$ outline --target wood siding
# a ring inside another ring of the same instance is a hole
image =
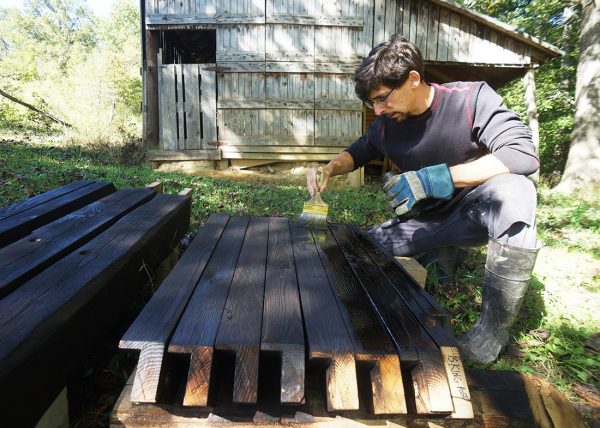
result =
[[[145,0],[147,30],[176,30],[213,29],[216,33],[216,66],[211,76],[205,64],[171,64],[158,66],[159,150],[193,150],[197,153],[212,148],[210,144],[218,141],[224,158],[256,158],[262,153],[292,159],[309,159],[310,149],[298,153],[294,148],[311,147],[333,148],[347,146],[363,133],[364,110],[354,94],[353,73],[372,47],[389,38],[394,33],[401,34],[420,48],[427,64],[526,67],[532,63],[532,48],[521,40],[438,1],[394,0]],[[199,85],[206,81],[212,85],[207,95]]]
[[[475,65],[482,64],[490,64],[516,66],[526,66],[532,63],[530,46],[467,16],[432,2],[417,0],[375,0],[374,42],[387,40],[393,34],[400,34],[418,46],[422,53],[424,61],[466,63]]]

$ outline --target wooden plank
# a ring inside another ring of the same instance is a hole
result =
[[[221,160],[221,155],[219,150],[215,148],[212,149],[202,150],[186,150],[182,151],[170,150],[148,150],[148,156],[149,160],[158,161],[162,160],[167,161],[205,160]]]
[[[148,15],[146,18],[147,25],[152,25],[156,26],[161,25],[186,24],[260,24],[265,22],[265,18],[264,14],[231,13],[216,13],[212,14],[178,15]]]
[[[140,350],[138,365],[134,379],[131,396],[133,402],[155,402],[157,394],[166,344],[171,336],[218,242],[229,219],[229,215],[219,214],[214,214],[209,217],[179,261],[123,336],[119,344],[120,349],[135,349]]]
[[[174,64],[175,74],[175,105],[176,109],[175,112],[176,133],[177,141],[177,148],[180,150],[185,150],[185,131],[184,127],[185,123],[184,117],[185,115],[184,94],[182,66],[181,64]]]
[[[166,150],[177,150],[177,130],[175,92],[175,64],[159,65],[159,89],[160,93],[159,98],[159,111],[160,135],[159,148]]]
[[[282,404],[300,404],[305,402],[305,359],[304,334],[300,301],[288,221],[280,218],[269,218],[269,236],[265,286],[264,307],[261,340],[261,350],[279,352],[281,356],[280,400]]]
[[[67,194],[80,188],[90,185],[93,181],[83,180],[78,180],[35,196],[31,197],[11,206],[0,208],[0,221],[1,221],[35,207],[46,203],[51,200]]]
[[[400,361],[390,340],[375,312],[369,304],[369,298],[361,284],[361,278],[356,276],[346,260],[338,244],[329,230],[312,231],[322,263],[338,302],[340,311],[348,332],[353,343],[356,360],[369,362],[374,365],[370,372],[374,414],[406,413],[407,409],[404,397],[404,390],[400,368]]]
[[[224,308],[215,342],[215,349],[234,352],[236,356],[234,380],[233,403],[256,403],[258,386],[258,371],[265,278],[268,237],[268,218],[252,217],[250,221],[245,235],[235,271]]]
[[[248,222],[248,217],[234,217],[229,221],[223,234],[210,260],[203,273],[169,344],[168,352],[187,354],[191,357],[185,393],[183,402],[183,406],[206,406],[207,404],[214,345],[230,285],[232,280]]]
[[[217,100],[216,93],[216,72],[210,68],[216,65],[200,65],[201,84],[201,103],[200,101],[202,120],[202,147],[205,149],[213,148],[212,143],[217,142],[217,109],[216,104]]]
[[[451,13],[449,23],[449,33],[448,52],[448,56],[447,60],[450,61],[455,62],[459,61],[460,49],[460,15],[456,13]]]
[[[185,87],[185,127],[186,131],[185,136],[185,150],[202,149],[201,119],[200,82],[199,83],[200,76],[198,64],[183,64],[183,72]]]
[[[374,39],[376,45],[386,40],[385,23],[385,14],[386,0],[374,0],[375,5],[374,7],[375,11],[374,26]]]
[[[43,194],[35,197],[33,201],[28,201],[8,207],[3,211],[4,219],[0,220],[0,248],[22,238],[35,229],[42,226],[109,194],[117,190],[112,183],[100,182],[86,182],[80,181],[67,188],[68,192],[51,192],[47,195]]]
[[[385,18],[383,23],[385,27],[383,38],[383,40],[388,40],[392,35],[397,33],[396,26],[397,28],[396,18],[397,6],[395,0],[385,0]]]
[[[111,226],[119,219],[141,204],[146,202],[154,196],[155,192],[150,189],[138,190],[130,189],[118,191],[33,231],[32,233],[17,241],[0,249],[0,298],[4,297],[25,282],[58,260]]]
[[[531,413],[533,407],[538,401],[545,418],[540,421],[551,421],[536,385],[529,388],[531,382],[521,382],[517,389],[512,388],[504,389],[506,377],[521,377],[517,372],[487,370],[485,373],[491,373],[495,375],[484,383],[479,382],[479,388],[473,391],[473,401],[476,405],[473,419],[458,420],[442,418],[438,415],[396,415],[374,416],[364,409],[346,414],[326,414],[324,410],[323,395],[318,385],[309,381],[307,388],[307,402],[315,404],[294,412],[282,407],[265,409],[250,409],[241,416],[239,410],[223,405],[205,409],[186,409],[176,405],[132,404],[130,397],[132,378],[127,381],[113,409],[110,419],[111,426],[137,428],[152,426],[168,426],[176,428],[205,427],[228,424],[235,426],[278,425],[301,426],[307,428],[359,428],[365,425],[422,428],[445,427],[449,428],[500,427],[529,427],[538,426],[541,422]],[[470,380],[474,378],[473,374],[483,370],[470,370],[466,373]],[[261,423],[266,412],[274,419]],[[534,389],[533,394],[527,395],[526,389]],[[528,404],[528,395],[532,402]]]
[[[450,391],[454,408],[452,415],[453,418],[469,419],[474,417],[473,407],[471,401],[471,396],[460,354],[459,349],[455,347],[440,346],[440,351],[444,360],[444,365],[449,383]]]
[[[411,0],[403,0],[402,30],[402,34],[408,41],[410,37],[410,30],[411,12],[410,14],[411,8]]]
[[[66,383],[68,378],[80,370],[92,345],[110,330],[148,279],[145,268],[154,269],[189,227],[190,199],[184,197],[169,195],[159,195],[127,215],[106,231],[45,270],[0,301],[0,399],[3,404],[3,423],[9,426],[34,426],[38,408],[48,405]]]
[[[440,7],[440,13],[439,34],[438,38],[437,61],[441,61],[444,62],[448,60],[448,56],[450,35],[450,15],[449,10],[443,7]]]
[[[310,230],[297,223],[292,223],[290,227],[299,288],[304,319],[310,359],[326,359],[329,364],[326,370],[327,407],[328,411],[339,410],[350,410],[359,408],[354,352],[353,346],[338,308],[326,274],[320,261],[313,237]]]
[[[355,237],[365,249],[370,257],[378,265],[400,296],[406,303],[416,318],[427,331],[435,341],[438,346],[456,346],[455,340],[451,337],[445,324],[447,321],[447,313],[417,284],[414,281],[401,265],[394,260],[391,256],[387,255],[362,234],[355,232]]]
[[[459,61],[464,62],[469,62],[469,57],[470,53],[469,50],[470,28],[470,20],[462,15],[460,22],[459,43],[458,47],[459,55]]]
[[[430,4],[429,17],[429,21],[427,35],[427,49],[424,53],[424,60],[429,60],[434,61],[437,59],[438,39],[440,35],[439,32],[439,9],[438,5]]]
[[[375,309],[388,329],[402,361],[413,361],[417,363],[411,371],[415,392],[416,407],[418,413],[449,413],[453,411],[453,405],[442,359],[438,349],[425,330],[412,315],[406,304],[395,291],[393,285],[369,256],[367,249],[361,243],[358,233],[347,226],[338,225],[329,226],[356,275],[360,280]]]
[[[312,147],[308,148],[300,146],[267,146],[245,145],[224,145],[219,148],[224,153],[300,153],[304,153],[308,151],[315,153],[337,154],[341,151],[339,146],[323,147]]]
[[[429,14],[429,2],[421,1],[419,5],[417,27],[417,35],[416,44],[422,53],[426,55],[427,49],[428,30]]]

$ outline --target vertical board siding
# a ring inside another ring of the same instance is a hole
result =
[[[314,26],[269,24],[267,27],[266,42],[266,61],[289,61],[314,62]]]
[[[400,34],[418,46],[422,53],[424,60],[429,61],[489,64],[509,64],[522,65],[531,63],[531,49],[526,50],[524,44],[503,33],[494,30],[481,23],[432,2],[417,0],[373,0],[373,47],[388,39],[394,34]]]
[[[216,40],[217,38],[216,54],[217,62],[228,61],[265,61],[265,25],[251,25],[239,24],[237,25],[222,25],[217,28]]]
[[[159,148],[166,150],[172,150],[207,149],[214,148],[211,144],[217,140],[216,125],[216,84],[214,64],[168,64],[158,66],[159,110]]]

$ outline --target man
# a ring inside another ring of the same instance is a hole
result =
[[[324,167],[321,187],[317,184],[315,169],[308,169],[307,184],[310,194],[326,191],[330,177],[350,172],[373,160],[387,155],[403,172],[390,178],[384,185],[386,197],[398,216],[370,231],[373,238],[395,256],[409,256],[443,248],[488,245],[481,314],[480,319],[458,342],[464,356],[474,362],[492,363],[508,342],[508,332],[516,318],[531,276],[538,250],[535,223],[536,193],[534,185],[526,176],[536,171],[539,165],[529,129],[521,123],[516,114],[505,107],[501,98],[485,82],[455,82],[442,85],[428,84],[424,81],[422,57],[417,47],[399,35],[393,35],[390,40],[374,48],[355,72],[355,87],[358,97],[378,116],[365,135],[335,157]]]

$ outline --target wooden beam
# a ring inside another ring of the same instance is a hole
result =
[[[164,281],[124,335],[119,344],[120,349],[135,349],[140,350],[140,354],[137,369],[135,373],[131,395],[132,402],[151,403],[156,401],[164,354],[167,343],[175,328],[192,294],[199,279],[203,273],[210,257],[229,220],[229,216],[212,214],[206,222],[181,258],[179,262]]]
[[[256,403],[258,396],[258,374],[262,316],[263,312],[268,236],[268,218],[252,217],[249,223],[245,234],[241,239],[243,243],[220,322],[218,332],[215,339],[215,349],[235,353],[236,358],[234,380],[233,403]]]
[[[323,267],[320,263],[315,263],[319,258],[314,239],[309,229],[297,223],[292,223],[291,228],[292,243],[304,318],[306,335],[308,343],[309,359],[314,360],[325,359],[328,364],[326,371],[327,411],[359,409],[357,380],[353,345],[347,331]]]
[[[329,230],[312,231],[315,240],[321,261],[338,302],[340,311],[353,344],[356,359],[374,364],[371,370],[371,382],[374,414],[407,413],[402,376],[400,370],[400,361],[388,336],[376,314],[370,306],[369,297],[361,285],[361,278],[356,276],[335,239]]]
[[[147,64],[145,72],[145,106],[146,126],[144,130],[145,141],[147,148],[158,148],[159,144],[159,124],[158,101],[158,73],[157,58],[160,40],[158,31],[150,31],[145,31],[146,39],[146,50],[147,48],[146,58]]]
[[[150,189],[137,190],[133,189],[126,189],[111,194],[44,226],[35,230],[30,234],[11,244],[0,248],[0,298],[7,295],[19,286],[36,275],[55,262],[108,228],[129,212],[152,198],[156,193]]]
[[[282,404],[300,404],[305,402],[305,356],[304,333],[298,285],[294,263],[290,233],[288,221],[280,218],[269,218],[269,235],[264,304],[261,340],[261,350],[279,352],[281,356],[280,400]]]
[[[190,362],[183,404],[185,406],[207,406],[214,346],[230,286],[235,270],[249,219],[248,217],[234,217],[228,223],[209,261],[200,278],[168,346],[168,352],[187,354],[190,358]]]
[[[177,161],[200,160],[221,160],[220,150],[214,149],[203,150],[149,150],[148,153],[149,160],[154,161]]]
[[[44,225],[105,196],[117,190],[112,183],[100,182],[93,182],[80,180],[29,199],[21,203],[0,210],[0,247],[22,238],[35,229]]]

